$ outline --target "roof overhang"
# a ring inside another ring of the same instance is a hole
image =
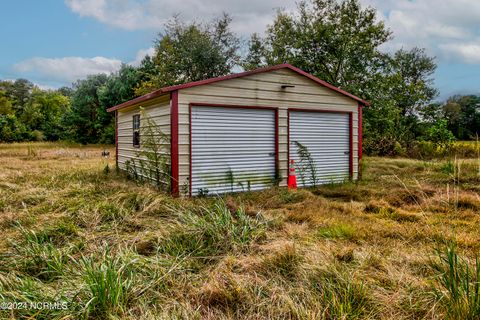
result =
[[[165,87],[161,88],[150,93],[125,102],[110,108],[106,110],[110,112],[121,109],[146,101],[160,96],[167,93],[183,89],[204,85],[221,81],[238,78],[260,73],[263,73],[275,70],[284,69],[289,69],[302,75],[321,85],[359,102],[362,105],[366,106],[370,105],[368,102],[356,96],[330,84],[300,69],[289,64],[280,64],[272,66],[239,73],[192,82],[184,84]]]

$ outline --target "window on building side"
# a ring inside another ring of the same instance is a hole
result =
[[[140,147],[140,116],[138,113],[137,115],[133,115],[133,146],[136,147]]]

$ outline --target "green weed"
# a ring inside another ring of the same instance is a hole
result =
[[[437,282],[440,286],[442,290],[436,290],[437,295],[441,298],[440,300],[447,310],[448,317],[452,319],[480,319],[480,261],[477,256],[473,267],[464,259],[459,256],[454,245],[450,245],[443,250],[437,250],[437,261],[434,261],[432,265],[437,274]]]
[[[99,259],[93,255],[88,257],[82,257],[79,262],[79,266],[83,276],[83,279],[86,285],[86,292],[88,300],[84,307],[84,312],[87,317],[106,317],[123,314],[126,310],[128,303],[132,297],[131,292],[133,285],[133,280],[134,274],[130,266],[135,261],[126,261],[119,256],[113,257],[107,248]]]

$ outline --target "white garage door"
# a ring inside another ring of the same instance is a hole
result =
[[[208,191],[208,194],[253,190],[257,190],[271,186],[275,177],[275,111],[267,109],[237,108],[198,106],[193,106],[191,110],[191,135],[192,195]]]
[[[289,146],[290,158],[295,161],[297,180],[298,186],[309,186],[330,183],[339,183],[344,181],[349,178],[350,172],[350,115],[346,113],[304,112],[291,111],[289,118]],[[310,161],[305,157],[300,156],[302,149],[310,153]]]

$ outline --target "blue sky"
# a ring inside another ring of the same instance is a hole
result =
[[[256,0],[235,1],[231,0],[59,0],[17,0],[3,2],[0,13],[0,37],[2,46],[0,52],[0,79],[27,78],[43,88],[55,88],[72,83],[75,79],[84,78],[86,74],[101,72],[107,73],[117,70],[122,62],[136,64],[146,54],[152,52],[153,41],[165,22],[174,14],[180,14],[184,20],[199,19],[207,20],[224,11],[231,13],[234,19],[233,29],[245,38],[252,32],[263,33],[266,25],[272,21],[276,8],[294,9],[296,0],[264,0],[260,2]],[[362,4],[377,8],[379,16],[394,33],[396,38],[382,49],[386,51],[393,51],[403,47],[408,49],[414,46],[424,47],[429,54],[437,57],[438,69],[435,75],[435,83],[440,92],[440,100],[456,93],[469,93],[480,94],[480,29],[477,24],[480,19],[480,1],[473,0],[361,0]]]

